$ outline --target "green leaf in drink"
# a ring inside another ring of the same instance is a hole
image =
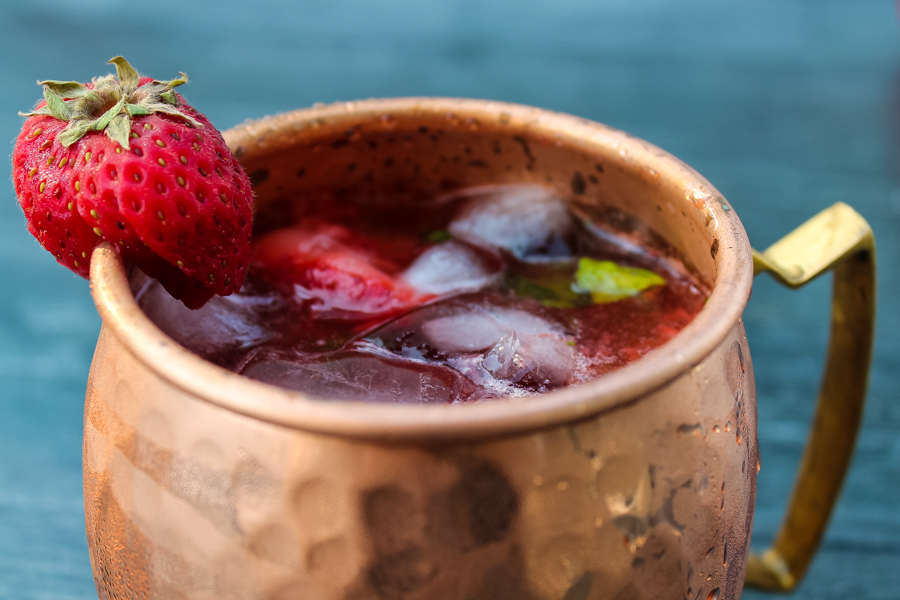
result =
[[[577,291],[589,292],[594,303],[604,303],[613,302],[636,295],[649,288],[665,285],[665,280],[657,274],[651,271],[639,268],[622,266],[610,261],[599,261],[584,257],[579,259],[578,267],[573,288]]]

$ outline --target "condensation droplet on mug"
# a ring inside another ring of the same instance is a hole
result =
[[[537,475],[533,477],[533,484],[538,487],[542,486],[544,481],[542,477],[538,475]]]
[[[677,432],[680,438],[688,436],[692,436],[698,438],[702,438],[702,427],[700,423],[690,424],[685,423],[681,425],[677,428]]]
[[[729,432],[731,424],[729,420],[728,422],[726,422],[724,429],[725,432]]]
[[[756,458],[756,472],[759,473],[761,469],[761,463],[759,455],[757,455]]]
[[[720,587],[719,589],[718,587],[711,591],[707,597],[707,600],[718,600],[720,593]]]
[[[742,441],[740,430],[739,428],[737,429],[736,430],[736,443],[739,445],[741,445]]]
[[[685,193],[686,199],[692,203],[696,208],[703,208],[708,203],[712,196],[708,191],[704,190],[702,184],[695,182],[691,182],[685,186]]]
[[[728,561],[728,548],[727,541],[724,545],[723,550],[723,567],[727,567]]]
[[[721,431],[721,429],[719,425],[715,425],[713,428],[713,432],[716,433],[720,433]]]
[[[685,188],[685,197],[693,206],[702,211],[706,219],[707,225],[712,225],[714,230],[718,227],[717,219],[711,203],[713,198],[712,194],[703,187],[699,182],[691,182]]]

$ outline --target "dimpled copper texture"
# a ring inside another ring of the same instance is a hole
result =
[[[92,286],[103,324],[89,380],[85,421],[84,466],[87,528],[92,564],[101,598],[324,600],[574,600],[739,597],[749,541],[757,471],[756,408],[751,362],[740,317],[749,293],[752,265],[749,245],[737,217],[715,189],[692,169],[650,144],[596,123],[526,107],[491,102],[444,99],[396,99],[350,103],[289,113],[232,129],[225,137],[256,183],[259,227],[272,226],[292,198],[337,192],[375,198],[423,198],[462,187],[495,182],[536,181],[555,188],[592,214],[664,239],[714,290],[697,319],[661,349],[604,378],[525,401],[453,406],[413,406],[330,403],[249,380],[205,362],[170,341],[138,309],[129,290],[125,265],[104,246],[93,257]]]

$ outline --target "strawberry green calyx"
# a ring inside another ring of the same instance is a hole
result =
[[[47,104],[32,112],[19,114],[24,117],[39,116],[49,116],[69,122],[57,138],[64,147],[70,147],[90,131],[104,131],[108,137],[126,149],[130,149],[131,118],[158,113],[167,114],[184,120],[192,126],[199,127],[199,123],[192,117],[178,108],[179,101],[174,88],[187,82],[187,76],[180,72],[180,77],[169,81],[152,81],[140,86],[140,75],[121,55],[110,59],[109,64],[115,64],[117,73],[94,78],[91,87],[72,81],[39,81]]]

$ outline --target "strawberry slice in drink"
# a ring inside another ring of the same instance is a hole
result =
[[[281,229],[267,235],[255,242],[251,260],[252,266],[261,278],[302,300],[312,300],[312,308],[317,311],[330,311],[332,316],[354,318],[363,315],[387,314],[401,312],[436,297],[429,294],[424,294],[394,276],[397,270],[396,266],[378,257],[377,242],[354,233],[342,226],[314,220],[308,220],[293,227]]]

